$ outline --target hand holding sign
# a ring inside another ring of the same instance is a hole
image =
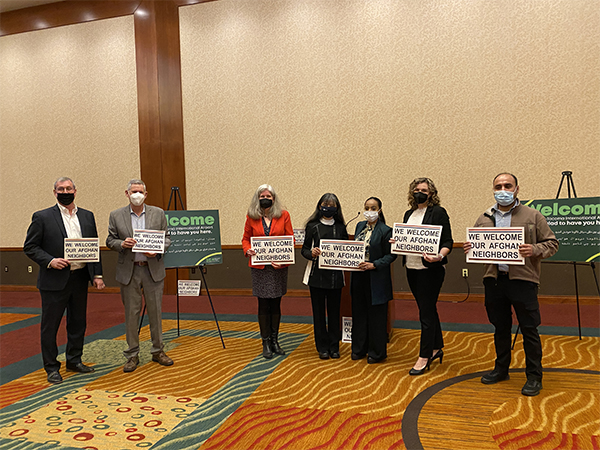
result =
[[[528,244],[524,244],[524,227],[496,227],[494,228],[467,228],[467,241],[463,247],[467,255],[467,262],[476,263],[518,265],[525,265],[524,258],[533,254],[533,248]]]
[[[154,257],[156,253],[163,254],[165,245],[165,230],[134,230],[133,240],[137,242],[132,248],[132,252],[138,252],[146,254],[147,257]]]

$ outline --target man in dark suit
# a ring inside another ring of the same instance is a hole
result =
[[[57,384],[62,382],[62,377],[59,372],[60,364],[57,360],[58,352],[56,337],[65,309],[67,310],[67,327],[66,366],[67,371],[86,373],[94,372],[93,368],[83,364],[81,360],[85,336],[88,284],[90,280],[97,289],[104,289],[101,263],[77,263],[64,259],[64,239],[98,237],[95,219],[92,212],[77,207],[74,202],[76,191],[73,181],[66,177],[60,177],[54,184],[54,194],[58,201],[57,205],[34,213],[29,227],[24,245],[24,253],[40,266],[37,284],[42,300],[41,341],[43,363],[50,383]]]
[[[127,360],[123,368],[124,372],[133,372],[139,363],[139,338],[138,331],[139,317],[142,310],[142,291],[147,307],[152,344],[151,352],[153,361],[165,366],[173,365],[173,360],[165,354],[162,338],[162,300],[164,281],[166,274],[162,254],[150,252],[143,253],[131,251],[136,243],[132,233],[137,229],[160,230],[166,231],[164,251],[170,246],[165,213],[162,209],[144,203],[147,196],[146,187],[143,181],[135,179],[130,181],[125,192],[129,205],[111,212],[109,219],[109,227],[106,245],[119,253],[115,279],[119,282],[121,295],[125,310],[126,337],[129,348],[123,353]]]

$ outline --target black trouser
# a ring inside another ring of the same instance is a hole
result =
[[[353,274],[354,278],[352,286],[352,315],[353,319],[352,332],[352,353],[361,356],[368,355],[377,360],[383,359],[387,357],[387,313],[388,307],[387,302],[379,305],[372,305],[370,272],[367,271],[363,272],[357,272]]]
[[[264,340],[274,334],[278,334],[281,315],[281,310],[280,306],[281,302],[281,297],[273,298],[262,298],[258,297],[258,316],[261,336]]]
[[[71,272],[68,282],[64,289],[57,291],[40,290],[42,301],[41,336],[41,345],[44,368],[48,373],[59,370],[61,364],[57,361],[58,349],[56,340],[58,330],[66,308],[67,314],[66,326],[67,332],[66,361],[69,366],[80,363],[83,350],[86,325],[87,295],[87,289],[89,281],[89,275],[87,267]]]
[[[341,338],[340,317],[341,289],[327,289],[310,287],[311,301],[312,305],[314,328],[315,343],[318,352],[322,353],[327,352],[339,352],[339,342]]]
[[[421,326],[421,336],[419,356],[423,358],[430,358],[433,354],[433,349],[440,349],[444,347],[439,317],[436,306],[440,290],[444,280],[445,274],[445,269],[442,265],[421,270],[407,269],[407,279],[411,290],[419,307],[419,315]]]
[[[499,275],[497,280],[490,277],[484,279],[485,293],[485,304],[489,320],[495,326],[494,341],[496,353],[495,369],[503,373],[507,373],[511,362],[511,335],[512,319],[511,304],[514,309],[523,337],[523,343],[526,359],[526,371],[527,379],[541,381],[542,377],[542,349],[541,342],[537,328],[541,322],[539,307],[537,296],[538,284],[522,280],[511,280],[505,275]]]

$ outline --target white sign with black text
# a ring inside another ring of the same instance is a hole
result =
[[[473,245],[467,254],[466,263],[473,263],[502,264],[513,265],[525,265],[524,259],[519,252],[519,245],[524,243],[524,227],[484,228],[467,228],[467,241]]]
[[[352,324],[353,318],[351,317],[342,317],[342,342],[349,343],[353,342],[352,341]]]
[[[257,265],[288,264],[295,264],[294,240],[294,236],[266,236],[264,237],[251,237],[251,248],[257,253],[251,257],[251,265]]]
[[[443,226],[437,225],[417,225],[398,223],[394,223],[392,236],[395,241],[392,245],[391,249],[391,253],[401,255],[416,255],[420,256],[424,253],[430,255],[437,255],[439,250],[439,245]]]
[[[64,259],[75,262],[87,263],[92,262],[100,262],[100,255],[99,238],[64,238]]]
[[[200,296],[201,280],[178,280],[178,296]]]
[[[365,258],[365,245],[364,241],[330,240],[326,240],[322,239],[319,246],[321,253],[319,257],[319,269],[336,270],[359,271],[358,266]]]
[[[136,245],[132,248],[132,252],[155,253],[163,254],[165,245],[165,230],[145,230],[137,229],[139,230],[134,230],[133,237],[136,241]]]

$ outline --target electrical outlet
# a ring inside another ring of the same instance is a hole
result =
[[[463,268],[462,271],[462,277],[464,278],[468,278],[468,270],[467,268]]]
[[[4,269],[5,272],[8,272],[9,270],[8,266],[5,266]]]
[[[33,269],[31,265],[27,266],[27,269],[28,273],[32,273],[33,271]]]

